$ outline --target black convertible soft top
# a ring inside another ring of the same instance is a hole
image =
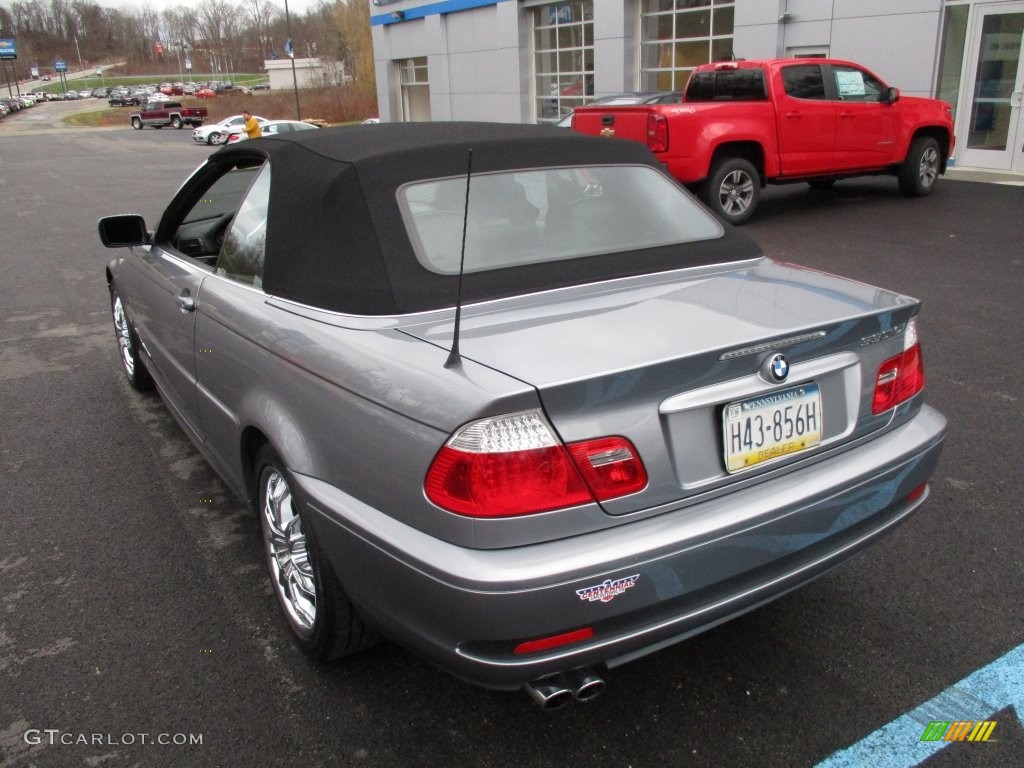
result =
[[[396,190],[407,182],[465,175],[469,149],[473,150],[473,173],[549,167],[628,164],[661,167],[645,146],[635,142],[597,138],[547,126],[508,124],[439,122],[365,125],[280,134],[225,147],[213,156],[215,163],[257,153],[270,160],[271,188],[263,288],[268,293],[329,310],[366,315],[399,314],[455,306],[459,278],[429,271],[417,260],[400,211]],[[692,243],[511,267],[466,274],[462,299],[467,303],[650,272],[758,257],[759,246],[728,226],[722,238]]]

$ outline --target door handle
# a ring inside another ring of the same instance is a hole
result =
[[[195,301],[192,297],[189,289],[184,289],[177,297],[177,303],[181,312],[186,313],[195,311],[196,306]]]
[[[794,119],[802,117],[802,114],[799,112],[792,111],[785,113],[785,117],[789,119]]]

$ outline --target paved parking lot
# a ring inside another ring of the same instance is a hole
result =
[[[606,694],[592,704],[542,714],[522,695],[483,691],[450,678],[390,644],[324,669],[310,664],[288,642],[264,580],[254,515],[226,491],[156,399],[131,393],[117,365],[102,269],[112,254],[99,245],[94,221],[103,214],[136,211],[154,225],[165,201],[210,149],[192,145],[188,131],[28,129],[17,133],[0,123],[0,430],[4,491],[0,505],[0,762],[6,766],[507,766],[815,766],[935,699],[934,720],[963,720],[943,692],[1024,645],[1024,512],[1020,456],[1024,454],[1024,324],[1018,319],[1024,292],[1023,187],[945,179],[931,198],[907,200],[887,177],[846,181],[824,194],[800,185],[770,189],[748,231],[773,256],[904,291],[924,299],[922,331],[929,401],[949,418],[950,434],[928,503],[893,535],[846,566],[771,605],[668,650],[610,672]],[[906,730],[883,731],[872,765],[1024,765],[1024,707],[1007,678],[1007,706],[992,712],[962,696],[972,719],[997,722],[990,742],[951,744],[930,758]],[[979,702],[989,688],[965,686]]]

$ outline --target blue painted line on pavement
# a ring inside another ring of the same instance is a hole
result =
[[[1024,728],[1024,645],[1020,645],[1003,656],[971,674],[914,710],[897,718],[850,747],[838,751],[818,764],[815,768],[861,768],[866,765],[875,768],[913,768],[945,748],[965,745],[955,742],[920,742],[926,727],[933,721],[976,721],[991,720],[993,714],[1012,706]],[[999,729],[998,724],[992,736],[998,739]]]

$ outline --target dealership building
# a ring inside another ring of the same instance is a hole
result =
[[[603,95],[635,91],[682,90],[691,70],[699,64],[732,58],[833,57],[857,61],[906,95],[937,96],[953,104],[957,139],[954,160],[958,166],[1024,173],[1024,112],[1022,108],[1024,0],[632,0],[369,0],[380,115],[384,121],[495,120],[505,122],[554,122],[577,106]]]

